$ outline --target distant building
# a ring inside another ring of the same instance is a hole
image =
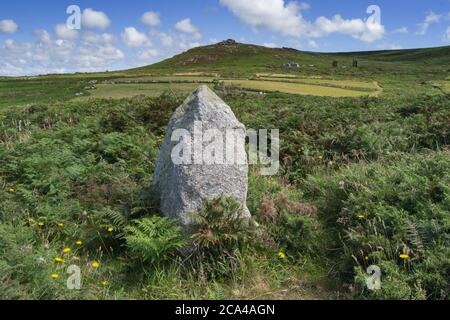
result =
[[[282,65],[284,66],[282,67],[287,68],[300,68],[300,64],[296,63],[286,63]]]

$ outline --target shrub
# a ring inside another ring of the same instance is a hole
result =
[[[317,227],[311,217],[303,215],[290,214],[283,212],[277,221],[275,227],[275,240],[292,255],[296,255],[296,256],[308,253],[313,253],[315,248],[317,247],[316,231]]]
[[[239,264],[240,256],[242,252],[249,248],[250,244],[256,244],[257,236],[257,228],[255,223],[250,219],[241,218],[242,208],[241,204],[232,198],[226,197],[222,197],[215,200],[208,200],[204,201],[204,208],[199,212],[192,215],[194,223],[190,230],[193,249],[192,247],[191,257],[195,258],[203,263],[211,274],[217,272],[223,274],[236,271]]]
[[[140,219],[141,220],[135,220],[132,225],[125,227],[125,237],[128,248],[133,255],[142,260],[159,266],[161,262],[164,262],[171,258],[181,249],[187,244],[181,232],[181,228],[178,223],[163,217],[153,216]]]
[[[362,166],[353,166],[331,176],[322,176],[308,179],[309,196],[320,198],[319,205],[322,216],[327,222],[328,232],[335,235],[335,243],[339,245],[334,257],[342,279],[349,281],[355,274],[354,267],[366,268],[371,264],[388,267],[382,271],[385,275],[381,292],[374,293],[363,291],[364,296],[379,298],[402,298],[411,299],[424,296],[433,299],[447,299],[449,294],[448,277],[450,270],[449,206],[450,202],[450,158],[448,152],[438,152],[430,155],[415,156],[411,155],[387,164],[373,164]],[[398,281],[402,282],[402,289],[395,293],[395,288]]]

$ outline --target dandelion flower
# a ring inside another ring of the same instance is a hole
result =
[[[366,218],[364,217],[366,216],[362,214],[358,214],[356,217],[361,220],[362,219]]]
[[[62,263],[65,261],[61,258],[58,257],[53,260],[56,260],[54,261],[58,263]]]
[[[111,227],[109,227],[108,229],[107,227],[107,232],[111,233],[115,230]]]
[[[54,279],[58,279],[60,277],[59,274],[51,274],[51,278]]]
[[[284,252],[280,251],[277,255],[280,259],[285,259],[286,258],[286,254]]]
[[[400,258],[404,260],[409,260],[410,258],[411,257],[407,254],[400,254]]]
[[[67,254],[71,252],[71,249],[69,248],[64,248],[63,251],[63,253]]]
[[[79,240],[74,243],[79,246],[80,246],[84,243],[80,240]]]
[[[59,222],[58,227],[63,228],[65,227],[64,223],[60,223]]]
[[[36,224],[40,227],[43,227],[45,224],[42,222],[38,222],[38,224]]]
[[[370,259],[368,258],[370,257],[366,256],[364,257],[365,261],[368,261]]]
[[[98,269],[100,266],[99,262],[95,261],[91,263],[91,265],[94,269]]]
[[[101,283],[100,284],[105,287],[106,286],[108,285],[108,281],[104,280],[106,281],[101,281]]]

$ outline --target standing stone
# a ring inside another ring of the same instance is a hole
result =
[[[246,205],[248,185],[248,165],[245,144],[246,133],[244,125],[239,122],[229,106],[224,102],[207,86],[203,85],[193,92],[175,112],[169,123],[156,165],[153,181],[153,191],[158,195],[161,210],[167,217],[180,220],[184,225],[192,224],[192,215],[202,210],[204,200],[214,200],[224,196],[232,197],[242,204],[242,217],[251,217]],[[182,156],[183,160],[173,161],[173,155]],[[177,132],[184,132],[181,139]],[[213,144],[217,148],[210,148]]]

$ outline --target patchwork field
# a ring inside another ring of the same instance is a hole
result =
[[[314,84],[307,84],[299,82],[274,81],[252,80],[225,80],[224,82],[228,85],[236,85],[246,89],[266,91],[275,91],[292,94],[335,97],[354,97],[374,94],[366,91],[346,89],[336,87],[332,87],[328,85]]]
[[[248,90],[270,92],[277,92],[304,95],[339,97],[353,97],[378,94],[376,83],[346,80],[327,80],[309,79],[291,80],[266,78],[259,80],[237,79],[219,79],[202,77],[186,76],[160,76],[158,77],[148,76],[138,77],[120,78],[95,85],[95,89],[91,90],[83,97],[78,99],[84,99],[89,97],[98,98],[125,98],[139,95],[143,95],[151,97],[156,96],[165,91],[173,92],[180,95],[188,93],[201,84],[210,84],[211,87],[215,81],[224,83],[225,86],[238,86],[244,90]]]

